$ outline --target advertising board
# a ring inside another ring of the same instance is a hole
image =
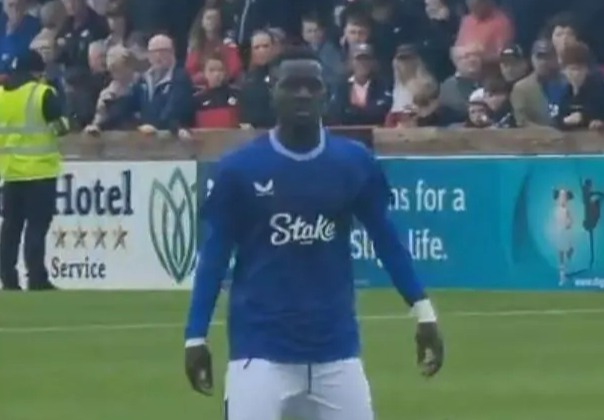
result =
[[[47,237],[47,265],[51,282],[61,289],[177,289],[190,287],[190,280],[196,257],[196,220],[197,210],[196,163],[188,161],[138,162],[117,161],[113,162],[66,162],[57,186],[56,214]],[[22,282],[26,275],[21,252],[20,267]]]
[[[380,159],[391,186],[390,214],[403,242],[410,250],[420,277],[431,287],[452,288],[527,290],[604,289],[604,223],[601,219],[601,206],[604,199],[604,158],[573,156],[536,156],[532,157],[479,157],[434,158],[414,157]],[[351,232],[350,242],[357,284],[361,287],[380,287],[389,285],[390,281],[375,253],[372,242],[361,225]],[[211,185],[211,163],[199,163],[200,186]]]

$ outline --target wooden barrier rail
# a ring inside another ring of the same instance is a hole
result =
[[[564,133],[548,128],[514,129],[500,130],[436,129],[431,128],[401,130],[364,127],[334,127],[332,131],[373,143],[376,153],[383,156],[418,155],[437,156],[460,155],[494,155],[579,154],[604,154],[604,134],[592,132],[576,132]],[[253,137],[257,132],[250,130],[200,130],[194,132],[192,140],[182,141],[167,133],[149,137],[136,132],[106,132],[99,136],[95,137],[84,134],[73,134],[61,139],[61,148],[66,160],[102,161],[113,160],[197,160],[212,159]]]

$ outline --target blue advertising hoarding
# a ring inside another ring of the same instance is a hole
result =
[[[431,287],[454,288],[545,290],[552,289],[604,289],[604,224],[601,220],[601,204],[604,197],[604,157],[553,156],[537,157],[388,158],[380,160],[392,187],[391,215],[400,233],[401,239],[408,247],[415,261],[419,275]],[[351,251],[358,285],[362,287],[388,286],[390,282],[374,252],[372,243],[360,225],[351,235]],[[199,163],[200,186],[211,185],[211,164]]]

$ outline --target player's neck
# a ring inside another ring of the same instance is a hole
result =
[[[315,148],[320,144],[321,138],[321,124],[302,124],[298,125],[294,124],[279,124],[276,129],[277,137],[284,147],[292,151],[299,152],[304,152],[309,151]]]

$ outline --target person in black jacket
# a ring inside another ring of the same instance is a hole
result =
[[[245,75],[241,88],[240,100],[241,120],[242,124],[256,128],[268,128],[273,126],[276,122],[270,99],[270,63],[274,56],[274,47],[275,41],[273,36],[269,31],[261,30],[254,33],[251,42],[252,49],[250,70]]]
[[[383,125],[386,117],[392,105],[392,95],[390,85],[377,75],[373,48],[368,44],[360,44],[352,46],[350,54],[352,75],[341,82],[332,96],[330,107],[330,124],[365,126],[366,125]]]
[[[589,129],[600,130],[604,128],[604,80],[600,74],[590,70],[591,54],[589,48],[583,43],[577,43],[567,48],[561,56],[562,70],[569,83],[562,95],[557,122],[559,128],[565,130]]]

